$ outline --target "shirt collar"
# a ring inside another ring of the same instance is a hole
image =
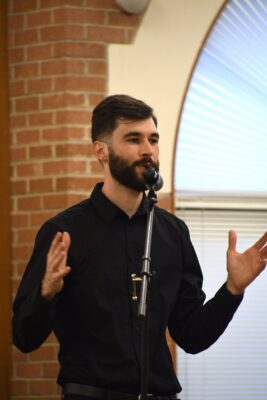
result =
[[[106,223],[110,223],[120,212],[129,218],[126,213],[109,200],[102,192],[103,182],[96,184],[90,198],[95,209],[97,213]],[[147,201],[145,193],[143,195],[142,201],[136,213],[131,218],[138,216],[145,215],[147,212]]]

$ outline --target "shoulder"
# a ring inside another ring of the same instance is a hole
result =
[[[61,231],[66,231],[70,232],[76,230],[81,231],[86,224],[87,224],[90,219],[91,211],[91,204],[90,197],[62,211],[56,215],[45,222],[41,227],[39,231],[39,235],[41,233]]]

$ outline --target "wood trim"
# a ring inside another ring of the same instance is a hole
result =
[[[1,114],[0,123],[0,222],[0,302],[1,306],[0,319],[1,334],[0,349],[0,399],[6,400],[9,399],[10,363],[11,339],[10,319],[11,293],[11,249],[10,218],[10,200],[9,183],[10,179],[9,166],[9,151],[8,102],[8,91],[7,87],[8,77],[7,44],[7,0],[0,1],[0,110]]]

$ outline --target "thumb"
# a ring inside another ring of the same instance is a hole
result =
[[[237,236],[235,231],[234,230],[230,230],[228,233],[228,244],[229,242],[228,249],[230,251],[234,251],[236,250]]]

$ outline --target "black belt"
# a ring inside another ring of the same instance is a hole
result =
[[[137,395],[119,392],[109,390],[91,386],[73,383],[66,383],[63,388],[63,395],[75,395],[86,396],[94,399],[107,400],[139,400],[139,396]],[[179,400],[176,395],[156,395],[148,394],[147,397],[150,400]]]

